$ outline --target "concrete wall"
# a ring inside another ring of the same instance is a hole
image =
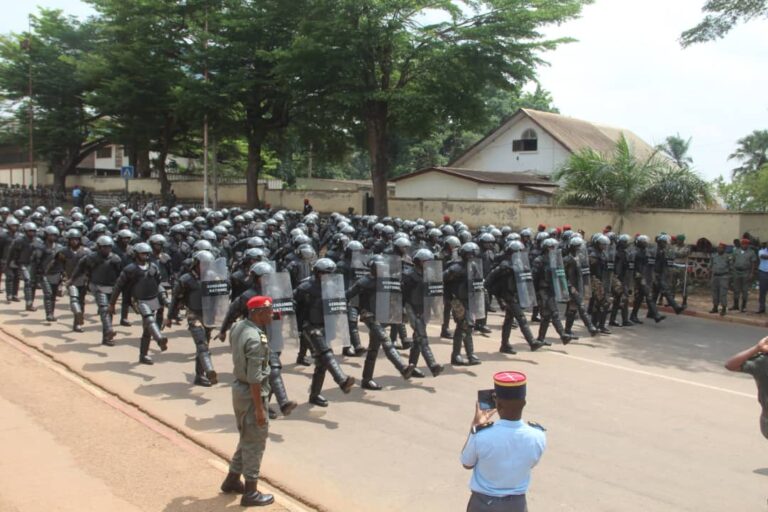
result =
[[[346,213],[349,207],[353,207],[357,213],[363,212],[364,193],[357,191],[336,191],[314,190],[265,190],[264,200],[272,206],[301,211],[303,207],[305,198],[309,199],[314,209],[319,212],[342,212]]]
[[[523,116],[520,120],[511,125],[508,129],[500,133],[479,151],[459,160],[452,165],[456,167],[499,172],[517,172],[534,171],[539,174],[549,175],[566,161],[571,154],[563,146],[543,130],[528,117]],[[512,141],[520,138],[526,129],[532,129],[537,133],[538,139],[537,151],[531,152],[512,152]]]
[[[11,184],[18,185],[23,184],[37,186],[37,173],[29,166],[25,167],[22,165],[4,166],[0,169],[0,184],[10,186]]]
[[[460,219],[473,226],[477,226],[485,224],[491,224],[501,225],[506,224],[515,225],[519,223],[520,209],[520,204],[516,202],[506,201],[476,200],[440,200],[422,199],[390,198],[389,203],[389,212],[391,216],[414,219],[421,218],[441,223],[444,215],[448,215],[453,219]]]

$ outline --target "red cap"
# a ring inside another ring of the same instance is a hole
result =
[[[248,300],[247,304],[247,308],[250,312],[250,310],[266,308],[272,308],[272,299],[267,296],[255,296]]]
[[[603,232],[604,234],[609,232],[612,231],[612,226],[607,224],[603,230]]]
[[[546,229],[546,225],[541,223],[538,226],[538,230],[541,231],[545,230]]]
[[[557,234],[561,234],[562,232],[560,227],[556,227],[555,230]]]
[[[563,231],[573,230],[572,229],[572,225],[570,224],[566,224],[562,226]]]
[[[718,247],[726,248],[727,247],[725,243],[721,242],[718,245]]]
[[[747,245],[747,246],[750,245],[751,241],[748,239],[741,239],[741,242],[740,242],[742,246]]]
[[[677,240],[677,237],[673,235],[672,237],[671,235],[671,241],[674,242]]]
[[[444,215],[443,218],[443,222],[445,223],[449,223],[451,219],[450,220],[450,216],[446,215]]]
[[[306,199],[305,197],[304,202],[305,206],[307,204],[309,204],[309,199]]]

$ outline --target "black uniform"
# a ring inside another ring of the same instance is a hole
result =
[[[409,364],[415,368],[419,361],[419,357],[423,356],[426,364],[434,376],[439,375],[443,370],[442,366],[437,363],[430,346],[424,316],[424,298],[427,294],[425,289],[427,285],[424,281],[423,274],[411,266],[403,271],[402,285],[403,299],[407,316],[410,322],[413,332],[413,344],[410,350],[409,359]]]
[[[462,341],[468,360],[469,364],[480,364],[479,360],[475,355],[472,334],[472,325],[470,321],[468,280],[467,267],[468,261],[454,261],[448,265],[443,274],[446,296],[450,300],[451,308],[456,326],[453,336],[453,346],[451,358],[452,364],[466,364],[461,355]]]
[[[102,325],[102,343],[110,344],[115,335],[112,325],[112,316],[109,312],[109,306],[114,286],[122,269],[122,261],[117,254],[111,253],[106,257],[102,255],[100,251],[96,250],[90,253],[79,260],[70,280],[76,280],[82,275],[87,277],[90,290],[94,295]]]

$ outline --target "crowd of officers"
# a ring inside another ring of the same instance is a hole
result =
[[[431,350],[427,325],[439,326],[440,337],[452,340],[451,365],[475,365],[481,362],[475,352],[474,335],[487,334],[486,313],[500,309],[504,312],[500,352],[515,355],[510,333],[517,327],[532,351],[551,344],[547,336],[551,326],[564,345],[578,338],[573,329],[577,317],[591,336],[611,334],[611,327],[627,328],[641,323],[640,308],[645,305],[645,318],[658,323],[665,318],[657,309],[657,301],[664,298],[677,314],[685,308],[675,300],[673,288],[681,244],[665,234],[656,236],[617,234],[608,228],[587,238],[567,226],[547,229],[543,224],[536,229],[486,226],[472,231],[463,222],[445,217],[441,226],[431,221],[335,214],[321,216],[305,207],[305,213],[281,210],[197,209],[179,206],[135,211],[123,203],[103,213],[91,205],[70,209],[23,206],[15,210],[0,206],[0,270],[5,276],[5,291],[8,302],[23,302],[27,311],[35,311],[36,290],[41,289],[45,320],[55,322],[57,300],[68,296],[73,331],[82,332],[87,293],[92,294],[102,328],[101,344],[113,346],[116,335],[112,319],[127,327],[133,314],[142,320],[139,363],[154,364],[148,352],[153,340],[163,352],[168,348],[167,330],[183,320],[195,347],[195,385],[208,386],[218,383],[209,348],[213,330],[222,342],[233,324],[246,316],[249,298],[270,295],[277,313],[269,333],[270,389],[284,415],[297,406],[289,397],[281,376],[281,352],[295,346],[297,364],[315,367],[308,400],[319,407],[329,405],[321,393],[327,372],[346,394],[356,381],[339,366],[339,357],[365,357],[361,386],[370,390],[382,389],[373,377],[380,349],[404,380],[426,376],[418,367],[421,358],[433,377],[444,371]],[[364,323],[370,336],[366,347],[361,341],[359,323]],[[535,335],[530,322],[539,323]]]

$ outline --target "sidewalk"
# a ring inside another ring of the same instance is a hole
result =
[[[718,313],[710,313],[712,306],[711,297],[702,291],[688,297],[687,307],[683,314],[685,315],[730,323],[734,323],[751,326],[768,328],[768,314],[756,314],[757,306],[757,298],[755,293],[750,294],[747,305],[747,310],[745,313],[735,310],[728,309],[725,316],[722,316]],[[674,310],[670,307],[664,306],[659,308],[666,315],[674,315]],[[732,291],[728,295],[729,307],[733,299]]]

